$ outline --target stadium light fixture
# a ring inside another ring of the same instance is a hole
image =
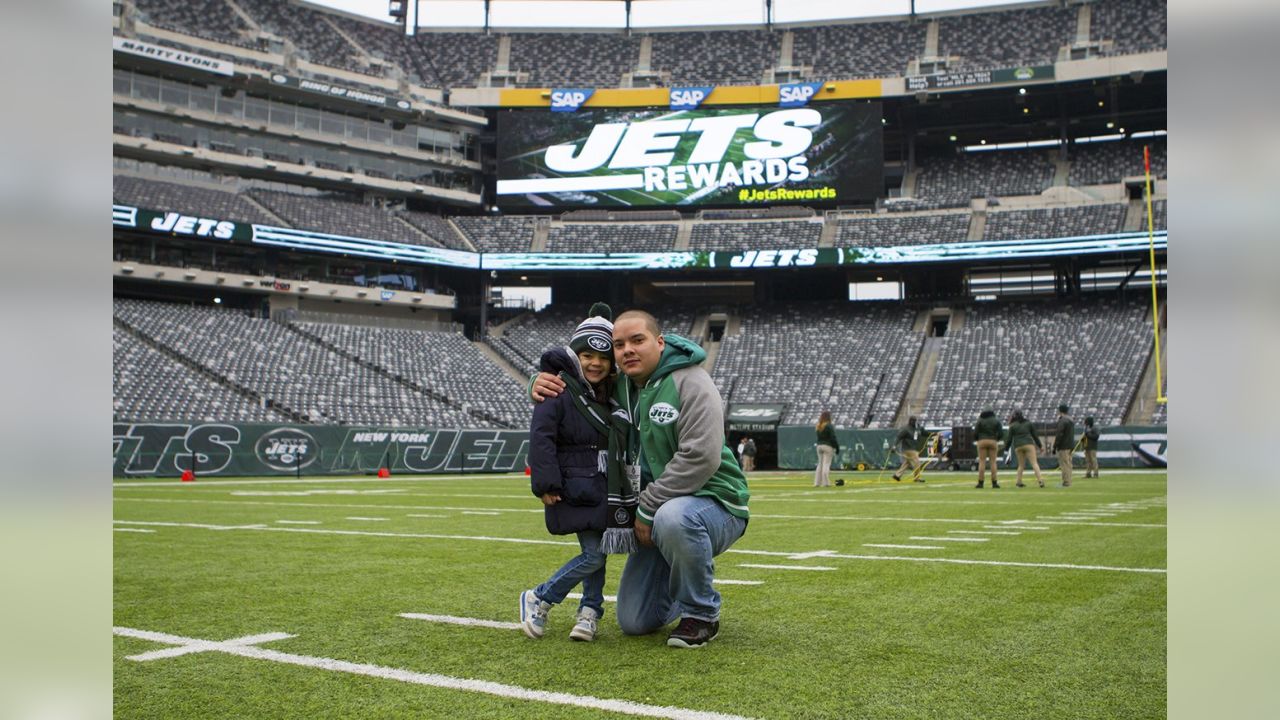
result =
[[[214,297],[213,299],[213,303],[216,304],[221,304],[223,300],[219,297]]]
[[[1144,131],[1136,132],[1130,135],[1130,139],[1135,139],[1153,137],[1158,137],[1167,136],[1167,130],[1152,130],[1150,131]]]
[[[1115,127],[1115,123],[1111,121],[1109,121],[1105,124],[1107,129],[1112,129]]]
[[[1076,138],[1073,142],[1079,144],[1114,141],[1124,139],[1124,134],[1106,134],[1104,135],[1091,136]]]
[[[1021,88],[1019,88],[1019,95],[1026,95],[1028,90],[1024,87]]]
[[[949,140],[953,142],[956,141],[957,141],[957,136],[953,134],[949,136]]]
[[[1030,111],[1029,108],[1024,107],[1022,110],[1023,114],[1029,114]]]
[[[1046,139],[1044,140],[1027,141],[987,144],[984,139],[980,145],[970,145],[962,147],[963,152],[980,152],[1002,150],[1025,149],[1060,146],[1061,142],[1056,139]]]
[[[135,271],[134,267],[125,265],[121,267],[121,272],[126,275],[131,274]]]

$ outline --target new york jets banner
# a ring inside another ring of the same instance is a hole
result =
[[[785,404],[773,403],[730,403],[727,419],[730,431],[766,431],[774,429],[778,424],[787,407]]]
[[[679,88],[671,93],[671,107],[633,110],[571,107],[577,112],[505,111],[498,114],[498,177],[495,190],[500,208],[667,206],[671,205],[730,206],[770,203],[834,204],[873,199],[882,191],[882,125],[880,103],[824,103],[814,106],[700,107],[706,88]],[[796,86],[782,104],[805,105],[813,89]]]
[[[525,468],[528,443],[528,431],[477,429],[410,428],[173,422],[112,425],[113,477],[175,477],[190,469],[198,476],[320,475],[373,473],[384,467],[395,473],[426,473],[519,472]]]

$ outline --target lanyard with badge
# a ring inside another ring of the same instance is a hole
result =
[[[630,390],[632,385],[631,381],[624,381],[624,399],[629,421],[633,429],[637,430],[634,456],[632,456],[631,430],[628,431],[627,451],[623,459],[626,478],[631,487],[633,493],[639,494],[641,482],[641,470],[640,459],[642,447],[638,440],[639,420],[635,415],[639,400],[638,395],[634,404],[631,400]]]

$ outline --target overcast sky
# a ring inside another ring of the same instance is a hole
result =
[[[625,23],[624,3],[594,0],[492,0],[490,24],[495,27],[623,27]],[[632,7],[632,27],[666,27],[690,25],[764,24],[764,0],[634,0]],[[842,18],[907,15],[910,10],[911,0],[774,0],[774,21],[780,23]],[[419,0],[420,27],[478,27],[483,25],[483,0]],[[388,0],[305,0],[310,2],[382,20],[387,20]],[[916,0],[916,12],[921,13],[1012,4],[1027,0]]]

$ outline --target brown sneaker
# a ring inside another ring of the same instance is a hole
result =
[[[712,622],[686,617],[681,620],[679,624],[668,637],[667,642],[668,647],[683,648],[698,648],[703,647],[718,636],[719,625],[718,621]]]

